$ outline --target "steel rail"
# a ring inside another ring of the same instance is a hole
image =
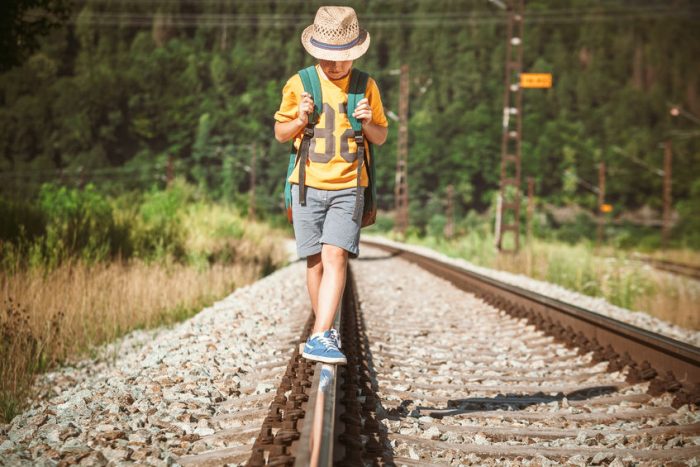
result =
[[[315,366],[314,374],[305,411],[300,438],[295,446],[295,467],[329,467],[333,465],[334,449],[336,438],[335,428],[337,396],[339,370],[338,365],[334,365],[318,362]],[[341,297],[335,316],[333,327],[341,333],[341,315],[344,311],[343,302],[343,296],[351,285],[346,282],[346,289]]]
[[[700,348],[620,321],[581,307],[552,298],[514,285],[502,283],[492,278],[457,265],[444,262],[414,252],[397,245],[363,239],[362,243],[399,256],[449,281],[460,289],[484,296],[489,301],[513,314],[529,318],[550,334],[574,340],[579,347],[606,355],[602,359],[621,362],[621,366],[628,365],[638,377],[644,380],[655,380],[656,391],[678,391],[678,397],[685,401],[699,399],[700,385]]]
[[[700,267],[694,265],[649,257],[640,256],[632,259],[648,264],[657,269],[678,275],[688,277],[693,279],[700,280]]]

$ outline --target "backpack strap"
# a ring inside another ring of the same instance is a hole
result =
[[[354,138],[357,145],[357,185],[355,207],[353,214],[353,220],[356,221],[361,213],[360,206],[361,170],[366,158],[364,140],[361,121],[352,116],[357,105],[357,103],[365,97],[365,91],[369,76],[367,73],[357,69],[353,69],[350,81],[348,96],[347,115],[352,128],[354,131]]]
[[[306,206],[306,195],[305,172],[310,144],[314,134],[314,127],[318,120],[322,111],[323,101],[320,81],[314,65],[298,71],[305,91],[311,93],[314,103],[314,109],[313,114],[309,116],[308,122],[304,130],[302,139],[297,156],[299,167],[299,201],[301,205]]]

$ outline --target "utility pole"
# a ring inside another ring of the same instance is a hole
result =
[[[228,43],[227,32],[227,24],[226,20],[224,20],[222,25],[222,29],[220,39],[220,47],[221,51],[225,51],[227,48]]]
[[[597,240],[597,244],[600,245],[602,244],[604,231],[604,221],[603,206],[605,203],[605,192],[606,188],[605,181],[605,163],[600,161],[599,166],[599,171],[598,202],[598,211]]]
[[[662,238],[662,242],[663,248],[667,246],[669,238],[671,225],[672,190],[672,144],[670,140],[666,140],[664,147],[664,164],[663,175],[664,179],[663,186],[663,215]]]
[[[78,167],[78,187],[82,189],[85,185],[87,180],[86,176],[86,172],[84,170],[83,166]]]
[[[167,160],[166,171],[166,183],[168,188],[171,187],[174,179],[174,158],[172,154],[168,154]]]
[[[502,251],[518,252],[519,247],[520,182],[521,176],[522,107],[522,92],[519,80],[522,69],[523,44],[524,0],[510,0],[507,5],[508,17],[504,89],[503,124],[501,160],[500,186],[495,237],[497,250]],[[511,232],[513,236],[513,246],[509,250],[504,243],[504,236],[505,232]]]
[[[454,233],[453,196],[454,198],[454,188],[452,184],[447,186],[446,195],[447,195],[446,218],[446,222],[445,226],[444,233],[445,238],[449,239],[453,237]]]
[[[534,205],[535,207],[534,198],[534,177],[527,177],[528,189],[528,194],[527,217],[527,241],[529,247],[532,243],[532,220],[534,213]]]
[[[250,177],[250,183],[249,204],[248,215],[249,219],[254,219],[256,214],[255,198],[256,180],[256,161],[257,157],[258,145],[254,143],[251,147]]]
[[[402,64],[400,71],[399,104],[399,129],[397,147],[397,161],[395,185],[395,209],[396,213],[395,230],[401,233],[405,233],[408,225],[408,194],[407,171],[408,143],[408,112],[409,90],[409,68],[407,64]]]

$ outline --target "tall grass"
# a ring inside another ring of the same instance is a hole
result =
[[[115,198],[104,197],[93,187],[77,190],[45,186],[36,204],[0,201],[0,216],[13,220],[13,225],[0,230],[0,410],[0,419],[8,421],[23,407],[31,393],[33,375],[77,358],[91,355],[95,348],[135,329],[155,327],[176,322],[191,316],[208,303],[231,292],[235,287],[249,283],[283,264],[287,260],[280,241],[281,234],[264,225],[244,220],[233,206],[215,203],[196,195],[195,189],[179,181],[171,190],[153,190],[143,195],[134,193]]]

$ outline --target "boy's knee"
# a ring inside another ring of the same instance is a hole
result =
[[[307,267],[308,269],[312,269],[317,268],[322,266],[322,255],[319,251],[319,253],[312,255],[311,255],[306,258],[307,262]]]
[[[344,266],[347,262],[348,258],[348,253],[345,249],[335,246],[336,245],[324,244],[322,251],[322,259],[324,266],[336,266],[340,267]]]

